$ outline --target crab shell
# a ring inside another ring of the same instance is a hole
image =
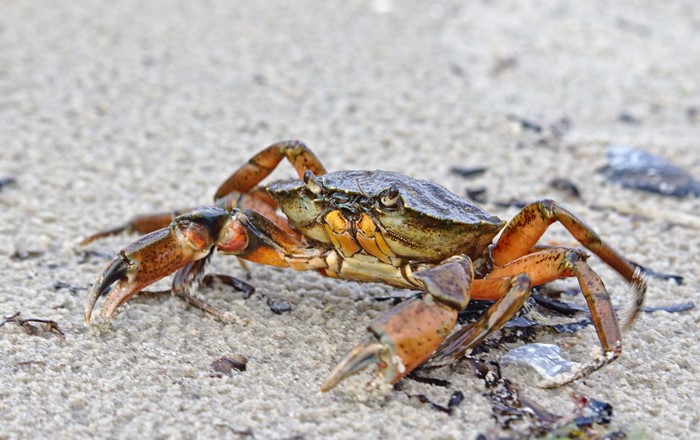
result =
[[[438,184],[409,177],[399,173],[379,170],[364,171],[337,171],[316,177],[316,182],[323,188],[319,194],[315,194],[300,180],[279,181],[266,186],[293,228],[309,239],[331,245],[328,236],[324,231],[322,219],[331,211],[339,210],[345,221],[357,222],[363,213],[369,216],[382,233],[391,249],[400,257],[417,261],[439,261],[455,255],[466,255],[473,257],[480,256],[505,224],[501,219],[488,213],[481,208],[459,197]],[[381,196],[391,187],[398,189],[399,199],[394,206],[388,207],[380,203]]]

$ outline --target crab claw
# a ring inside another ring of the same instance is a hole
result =
[[[86,325],[90,325],[92,311],[99,297],[111,290],[111,285],[118,280],[125,277],[129,267],[120,254],[119,256],[112,260],[102,273],[94,285],[90,288],[85,306],[85,314],[84,318]]]
[[[381,357],[386,357],[386,347],[372,336],[367,336],[360,341],[333,370],[321,386],[321,392],[325,392],[335,387],[340,382],[350,376],[357,373],[366,368],[373,363],[379,364],[383,362]]]
[[[416,298],[401,303],[385,315],[373,321],[367,329],[373,334],[364,338],[350,351],[332,371],[321,387],[322,392],[332,389],[341,381],[374,363],[377,365],[377,375],[393,385],[424,362],[446,338],[456,323],[457,310],[436,301]]]
[[[119,307],[144,288],[179,269],[189,263],[205,257],[217,240],[222,228],[229,216],[228,212],[222,209],[206,207],[194,210],[187,214],[175,218],[168,228],[158,230],[144,236],[122,250],[105,268],[94,285],[90,288],[85,306],[85,324],[90,325],[92,312],[99,297],[108,293],[100,312],[101,318],[112,318]]]

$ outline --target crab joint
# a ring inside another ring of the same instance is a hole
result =
[[[217,248],[224,252],[235,254],[245,249],[248,245],[249,241],[244,222],[248,221],[245,215],[239,212],[229,217],[228,221],[224,225],[219,235],[217,242]]]

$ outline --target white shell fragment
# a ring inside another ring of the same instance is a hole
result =
[[[571,373],[579,364],[568,360],[561,356],[559,347],[551,344],[533,343],[518,347],[508,351],[500,360],[501,365],[506,366],[513,366],[524,367],[529,370],[534,371],[546,380],[552,380],[556,375]]]

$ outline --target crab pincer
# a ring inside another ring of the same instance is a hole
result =
[[[223,226],[230,214],[222,209],[206,207],[194,210],[188,214],[177,217],[167,228],[160,229],[145,235],[122,250],[105,268],[89,291],[85,306],[85,324],[90,325],[92,312],[99,297],[108,293],[100,312],[102,318],[112,318],[118,308],[145,287],[176,271],[189,263],[206,257],[215,243]]]
[[[412,277],[423,285],[424,293],[423,298],[414,298],[401,303],[371,323],[367,328],[371,335],[362,339],[333,370],[321,387],[321,391],[325,392],[335,387],[339,382],[373,364],[377,364],[377,375],[393,385],[428,359],[433,352],[444,342],[456,324],[458,312],[462,310],[469,301],[472,282],[474,275],[472,262],[467,258],[453,257],[433,268],[415,273]]]
[[[367,328],[371,334],[360,341],[332,371],[321,387],[322,392],[332,389],[341,381],[373,364],[377,364],[377,375],[387,382],[394,384],[422,363],[439,347],[455,325],[457,317],[457,310],[433,300],[411,299],[400,304],[388,314],[374,321]]]

